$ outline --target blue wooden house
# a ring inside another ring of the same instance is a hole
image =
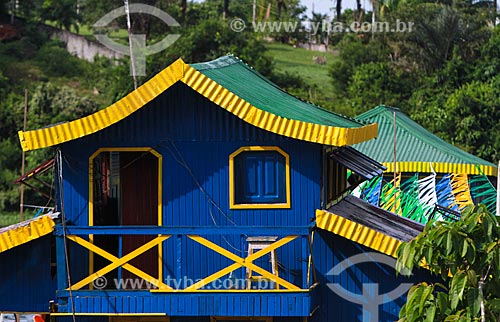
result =
[[[114,104],[89,116],[70,122],[18,133],[24,151],[54,147],[55,157],[54,192],[58,216],[43,216],[0,231],[0,312],[49,312],[54,319],[64,321],[248,321],[395,321],[409,286],[423,276],[397,277],[393,268],[397,245],[415,237],[423,229],[422,225],[380,209],[347,194],[357,183],[381,174],[384,167],[349,146],[377,137],[377,125],[364,123],[327,111],[289,95],[234,56],[226,56],[210,62],[188,65],[179,59],[136,90]]]

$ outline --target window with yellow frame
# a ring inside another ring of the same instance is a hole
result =
[[[229,177],[230,209],[243,209],[290,208],[291,204],[290,195],[290,168],[289,155],[279,147],[273,146],[246,146],[238,149],[229,156]]]

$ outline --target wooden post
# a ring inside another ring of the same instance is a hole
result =
[[[393,116],[394,114],[393,137],[393,158],[394,164],[393,162],[394,172],[393,176],[394,202],[393,211],[395,214],[397,210],[396,207],[396,186],[397,168],[396,170],[397,164],[397,156],[396,149],[397,139],[396,135],[397,127],[396,125],[397,115],[395,110]]]
[[[26,132],[27,122],[28,97],[28,91],[29,90],[25,89],[24,111],[23,132]],[[20,192],[20,222],[24,221],[23,220],[24,204],[24,185],[25,184],[21,183]],[[21,175],[25,175],[25,152],[23,149],[22,154],[22,155]]]
[[[500,160],[498,166],[497,183],[497,194],[496,211],[496,215],[499,216],[500,216]]]

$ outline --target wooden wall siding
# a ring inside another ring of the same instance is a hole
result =
[[[248,295],[244,294],[226,293],[184,294],[174,293],[167,296],[157,296],[146,291],[135,291],[125,296],[120,292],[109,291],[96,297],[94,292],[75,291],[74,303],[76,312],[83,313],[105,312],[110,313],[165,313],[170,316],[292,316],[307,316],[309,312],[309,295],[305,293],[292,293],[282,294],[265,293]]]
[[[361,305],[355,304],[340,297],[327,287],[327,283],[338,283],[347,290],[362,295],[362,284],[367,283],[379,283],[379,294],[384,294],[394,289],[402,283],[417,283],[421,281],[430,281],[434,280],[426,270],[417,270],[411,278],[397,277],[395,270],[386,265],[382,265],[374,263],[363,263],[352,266],[337,276],[328,275],[328,272],[340,262],[349,257],[362,253],[374,252],[373,250],[323,230],[317,230],[314,239],[313,254],[317,277],[321,285],[312,293],[312,310],[319,304],[319,308],[314,315],[312,322],[357,321],[362,321],[363,314]],[[405,295],[393,301],[379,306],[379,321],[397,321],[400,308],[405,302]]]
[[[310,225],[316,209],[320,207],[320,193],[319,189],[321,158],[321,146],[284,137],[254,127],[218,107],[183,84],[176,84],[171,89],[154,100],[149,105],[119,123],[93,135],[67,143],[62,146],[64,161],[63,167],[65,207],[66,217],[75,225],[86,226],[88,222],[88,157],[100,147],[141,147],[150,146],[163,155],[163,225],[168,226],[233,226],[233,222],[238,226],[267,226],[278,227]],[[267,145],[278,146],[290,155],[291,181],[291,209],[229,210],[229,183],[228,162],[230,154],[242,146]],[[191,278],[204,277],[232,262],[203,247],[182,237],[182,274]],[[279,275],[285,277],[290,276],[300,283],[296,276],[302,265],[301,243],[295,241],[278,252],[279,261],[285,268]],[[70,266],[73,281],[77,281],[87,276],[87,251],[71,243],[72,256]],[[245,250],[244,235],[220,237],[210,237],[212,241],[241,256]],[[176,274],[175,257],[176,238],[170,238],[165,244],[164,257],[165,261],[164,278]],[[241,277],[244,270],[238,270]],[[204,192],[199,188],[198,184],[203,187]],[[189,172],[182,163],[189,167]]]
[[[211,322],[210,316],[170,316],[170,322]],[[76,317],[77,322],[109,322],[109,316],[80,316],[82,315]],[[303,317],[273,317],[273,322],[304,322]],[[57,316],[55,322],[73,322],[72,316]]]
[[[50,264],[51,254],[51,240],[54,236],[48,235],[38,239],[16,247],[17,248],[0,253],[0,311],[31,312],[48,312],[49,300],[55,299],[55,278],[52,277]]]
[[[346,191],[347,187],[347,169],[341,165],[331,158],[327,157],[326,160],[326,183],[325,187],[326,191],[326,204],[329,205],[334,201],[339,198],[342,193]]]

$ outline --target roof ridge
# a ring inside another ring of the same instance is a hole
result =
[[[403,131],[406,135],[423,144],[430,149],[454,159],[458,159],[455,163],[466,164],[480,164],[492,166],[496,166],[494,164],[462,149],[438,136],[415,121],[407,114],[398,108],[380,105],[356,117],[374,122],[378,122],[381,126],[384,124],[393,123],[393,119],[392,112],[389,116],[389,111],[396,111],[398,115],[397,122],[398,130]],[[448,148],[440,148],[439,145],[444,145]]]
[[[216,59],[204,62],[187,64],[190,66],[194,68],[199,71],[204,70],[214,69],[226,67],[242,62],[242,60],[238,58],[231,53],[228,53],[227,55],[216,58]]]
[[[253,73],[261,79],[270,85],[284,93],[298,100],[308,104],[312,107],[326,112],[333,115],[341,117],[345,119],[356,123],[360,125],[366,125],[371,124],[374,122],[369,122],[355,118],[344,115],[331,110],[329,110],[314,103],[292,94],[288,92],[266,77],[259,72],[254,68],[239,57],[229,53],[228,55],[220,57],[212,61],[204,62],[205,63],[189,64],[189,65],[199,71],[227,67],[236,64],[240,64],[247,69]],[[207,64],[207,68],[203,68],[203,64]],[[226,64],[226,59],[228,60]]]

